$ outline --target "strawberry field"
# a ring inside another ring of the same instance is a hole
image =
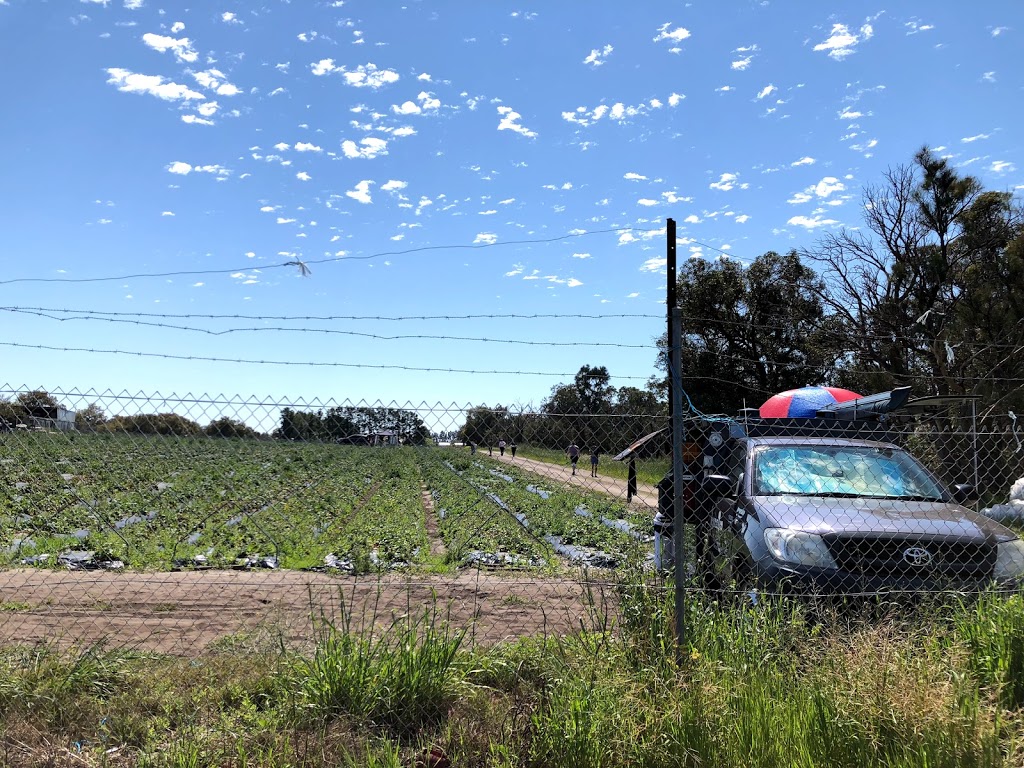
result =
[[[643,545],[642,519],[630,519],[624,505],[600,494],[553,485],[487,459],[444,448],[378,448],[317,443],[181,437],[33,433],[0,435],[0,566],[9,567],[119,569],[277,568],[356,572],[399,569],[450,569],[472,564],[550,570],[581,564],[614,567]]]

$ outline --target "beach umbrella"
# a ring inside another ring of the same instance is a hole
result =
[[[762,418],[808,418],[815,417],[819,409],[838,403],[859,399],[861,395],[845,389],[833,387],[809,386],[786,391],[774,395],[760,406],[759,413]]]

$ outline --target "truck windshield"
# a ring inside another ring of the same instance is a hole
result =
[[[885,498],[926,501],[943,501],[943,491],[914,458],[900,450],[867,446],[767,446],[758,450],[755,456],[755,495],[788,495]]]

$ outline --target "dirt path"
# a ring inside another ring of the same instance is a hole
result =
[[[526,458],[521,455],[513,458],[507,450],[503,457],[497,451],[489,458],[512,465],[562,485],[572,485],[605,494],[625,503],[626,497],[626,481],[613,478],[600,476],[600,464],[598,470],[598,477],[591,477],[589,460],[588,456],[582,456],[577,469],[577,473],[573,475],[569,464],[559,465]],[[638,482],[638,492],[634,495],[631,505],[634,509],[649,508],[652,516],[657,509],[657,491],[653,488]]]
[[[421,482],[421,500],[424,510],[425,527],[430,541],[429,551],[432,556],[443,559],[447,551],[440,534],[439,524],[436,516],[433,497],[425,484]]]

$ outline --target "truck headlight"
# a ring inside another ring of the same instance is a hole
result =
[[[997,554],[994,575],[996,581],[1009,581],[1021,579],[1024,575],[1024,542],[1019,538],[997,544]]]
[[[787,529],[769,528],[764,531],[764,540],[771,554],[777,559],[788,563],[805,566],[835,569],[837,565],[820,535]]]

